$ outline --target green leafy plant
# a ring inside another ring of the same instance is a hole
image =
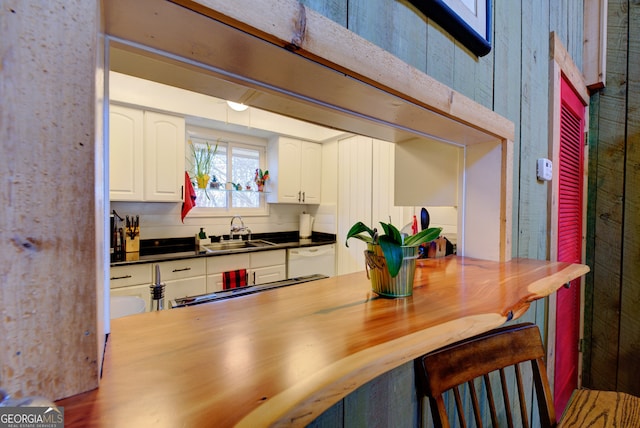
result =
[[[400,270],[403,257],[402,246],[416,247],[424,243],[430,242],[439,237],[442,227],[427,228],[413,235],[402,234],[397,228],[390,223],[380,222],[385,235],[379,235],[376,228],[371,229],[362,222],[357,222],[352,226],[347,235],[345,244],[348,248],[348,239],[355,238],[370,244],[380,246],[385,257],[389,273],[393,277],[397,276]]]
[[[202,180],[202,178],[206,176],[208,182],[208,178],[213,165],[213,161],[218,148],[218,142],[213,146],[208,142],[201,148],[196,146],[190,139],[189,144],[191,149],[192,159],[192,175],[198,180]]]

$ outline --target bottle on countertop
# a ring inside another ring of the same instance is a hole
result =
[[[195,235],[196,251],[199,252],[202,245],[207,245],[211,243],[211,239],[207,237],[207,235],[203,228],[201,227],[199,232]]]

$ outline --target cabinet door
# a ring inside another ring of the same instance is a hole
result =
[[[110,105],[109,110],[109,178],[110,200],[119,201],[141,201],[143,197],[143,114],[141,110],[114,105]]]
[[[251,269],[249,276],[249,283],[252,285],[257,285],[277,281],[286,279],[286,264],[271,266],[259,268]]]
[[[209,293],[215,292],[223,290],[223,282],[222,273],[215,273],[213,274],[208,274],[206,278],[206,292]]]
[[[301,169],[300,185],[302,193],[302,203],[309,204],[320,204],[321,198],[322,149],[321,145],[316,143],[302,142],[301,151],[301,157],[300,161]]]
[[[206,257],[206,270],[207,274],[206,283],[206,289],[207,293],[223,290],[222,273],[228,271],[241,269],[245,269],[249,270],[250,264],[250,254],[235,254],[231,255]]]
[[[166,281],[165,296],[165,308],[170,308],[170,300],[183,297],[200,295],[206,293],[206,276],[201,276],[199,277],[194,277],[171,281]]]
[[[131,286],[114,289],[110,290],[110,296],[135,296],[139,297],[143,299],[145,303],[145,312],[148,312],[150,309],[150,298],[151,298],[149,285],[137,285],[135,286]]]
[[[184,171],[185,159],[184,155],[185,145],[185,122],[183,118],[154,112],[145,112],[144,119],[144,158],[145,162],[144,187],[144,196],[146,201],[179,202],[183,201]]]
[[[256,285],[286,279],[286,250],[283,249],[277,250],[258,252],[250,254],[251,269],[249,273],[249,284]]]
[[[278,164],[278,202],[285,203],[299,203],[301,198],[301,189],[300,185],[301,169],[301,164],[300,162],[302,145],[300,141],[288,138],[280,138],[278,152],[279,159]]]

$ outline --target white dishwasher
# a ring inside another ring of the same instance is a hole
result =
[[[324,245],[287,249],[287,278],[293,278],[315,274],[322,274],[328,276],[335,276],[335,244]]]

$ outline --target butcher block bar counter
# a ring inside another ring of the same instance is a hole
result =
[[[305,426],[331,406],[365,383],[434,349],[494,328],[522,315],[533,301],[551,294],[563,285],[589,271],[586,265],[520,259],[499,263],[454,256],[444,258],[418,260],[413,296],[397,299],[382,299],[373,293],[365,272],[334,277],[232,299],[115,319],[107,345],[102,380],[98,389],[59,401],[58,405],[64,406],[66,426],[151,427]]]

